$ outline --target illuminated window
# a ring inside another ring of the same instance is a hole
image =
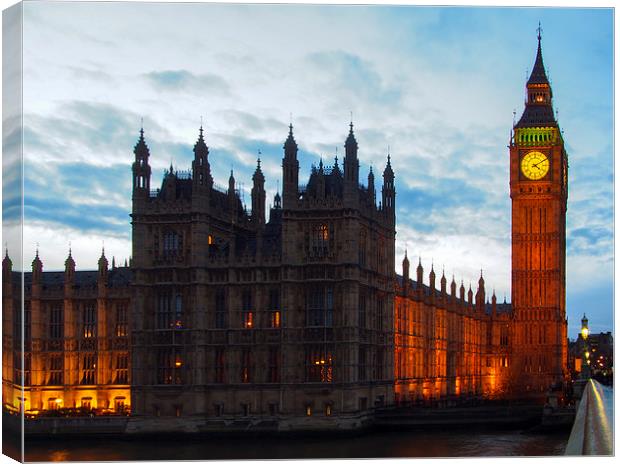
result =
[[[331,383],[333,378],[333,359],[331,346],[326,345],[313,345],[306,348],[306,382],[314,382]]]
[[[244,311],[243,314],[243,322],[242,320],[243,327],[248,329],[252,328],[254,324],[253,317],[253,313],[250,311]]]
[[[122,413],[121,414],[125,412],[126,405],[125,404],[125,397],[116,397],[114,403],[114,408],[115,412],[120,413]]]
[[[332,405],[330,404],[326,404],[325,407],[325,415],[327,416],[331,416],[332,414]]]
[[[271,314],[270,320],[272,328],[280,328],[281,324],[280,300],[279,290],[275,289],[270,291],[270,304],[269,306]]]
[[[281,324],[281,315],[280,311],[272,311],[271,314],[271,327],[274,328],[280,328]]]
[[[171,348],[159,348],[157,352],[157,384],[183,384],[183,374],[184,366],[180,354],[175,352],[175,350]]]
[[[113,383],[120,384],[129,384],[128,372],[129,374],[129,355],[126,353],[116,355],[115,379]]]
[[[182,413],[182,406],[180,405],[176,405],[174,406],[175,410],[175,416],[177,417],[181,417]]]
[[[243,349],[241,353],[241,383],[249,383],[251,380],[251,351],[248,349]]]
[[[96,306],[97,305],[93,302],[85,304],[83,307],[82,314],[83,331],[82,332],[84,338],[92,338],[96,336],[97,315]]]
[[[500,345],[505,346],[509,345],[508,344],[508,327],[504,326],[500,328]]]
[[[208,237],[208,245],[213,245],[214,242],[213,237],[214,236],[210,235]]]
[[[126,303],[118,303],[116,306],[115,336],[119,337],[124,337],[128,335],[127,306]]]
[[[64,359],[63,355],[59,354],[52,354],[49,360],[49,369],[50,373],[48,385],[63,385],[63,379]]]
[[[329,251],[330,232],[329,228],[327,224],[319,224],[312,227],[310,250],[312,256],[319,257],[323,257],[328,255]]]
[[[181,294],[177,294],[175,298],[175,307],[174,328],[179,329],[183,328],[183,299]]]
[[[306,416],[312,416],[312,406],[309,404],[308,403],[305,407],[305,410]]]
[[[252,328],[254,325],[252,306],[252,295],[250,290],[244,290],[242,294],[242,326],[245,328]]]
[[[58,398],[49,398],[48,401],[48,409],[51,410],[55,410],[59,409],[62,405],[62,399]]]
[[[83,397],[81,400],[81,408],[90,410],[92,408],[91,401],[92,403],[92,398],[90,397]]]
[[[97,356],[93,353],[89,353],[82,356],[82,374],[80,383],[83,385],[92,385],[96,384],[96,362]]]

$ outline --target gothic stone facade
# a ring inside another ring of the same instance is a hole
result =
[[[551,104],[551,90],[544,69],[539,39],[538,55],[527,88],[529,100],[510,140],[510,170],[513,223],[512,304],[488,302],[482,274],[475,295],[452,280],[449,291],[443,274],[437,290],[433,268],[426,286],[420,262],[415,281],[409,277],[409,261],[405,255],[402,277],[395,275],[395,178],[388,155],[378,205],[372,169],[365,186],[359,183],[358,145],[351,125],[345,144],[344,165],[314,166],[306,186],[299,186],[298,149],[290,126],[282,163],[282,196],[277,194],[266,222],[264,178],[259,160],[253,178],[251,214],[244,209],[232,172],[227,190],[214,185],[202,127],[195,147],[191,171],[179,172],[170,167],[159,189],[151,190],[150,153],[142,130],[133,154],[132,265],[109,269],[103,253],[97,271],[77,271],[70,254],[63,272],[44,273],[37,253],[30,273],[24,273],[25,300],[22,325],[21,274],[14,272],[8,254],[3,261],[3,400],[5,407],[36,412],[62,407],[93,408],[101,412],[130,412],[143,429],[166,419],[247,420],[270,417],[280,428],[358,426],[377,406],[442,399],[519,396],[537,393],[566,377],[565,226],[568,160]],[[25,356],[21,365],[22,339]]]
[[[137,416],[277,416],[283,425],[288,418],[316,416],[329,421],[358,421],[375,405],[393,403],[393,333],[395,206],[394,175],[388,158],[378,207],[372,171],[366,187],[359,184],[358,149],[351,124],[342,170],[336,159],[332,167],[314,166],[306,187],[299,187],[297,151],[292,125],[284,145],[282,195],[276,195],[266,223],[264,179],[259,160],[253,178],[251,215],[243,209],[232,172],[227,191],[216,187],[211,176],[208,149],[201,131],[195,146],[191,173],[168,171],[159,190],[150,190],[149,151],[142,132],[135,150],[132,225],[133,234],[132,329],[132,412]]]
[[[127,414],[130,407],[130,271],[127,266],[109,269],[105,255],[100,258],[98,271],[76,271],[71,253],[66,259],[64,272],[43,272],[43,266],[38,254],[32,264],[32,272],[23,274],[24,297],[22,310],[22,273],[12,271],[12,263],[7,254],[3,260],[3,405],[10,410],[22,410],[35,414],[44,411],[62,409],[81,409],[84,413],[93,409],[103,413]]]

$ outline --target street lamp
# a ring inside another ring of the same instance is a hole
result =
[[[590,379],[590,359],[590,353],[588,349],[588,345],[587,341],[589,333],[588,324],[588,320],[586,317],[585,312],[581,321],[582,325],[581,332],[581,336],[583,340],[583,358],[581,376],[582,379]]]

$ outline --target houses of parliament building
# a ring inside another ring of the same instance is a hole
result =
[[[56,409],[89,410],[96,414],[130,414],[129,425],[149,429],[208,430],[229,421],[251,424],[270,421],[282,430],[301,428],[346,428],[364,425],[379,407],[398,405],[416,405],[434,401],[458,402],[462,398],[537,397],[567,375],[567,325],[565,307],[565,221],[567,194],[567,156],[552,106],[552,91],[544,69],[539,35],[536,62],[528,82],[524,113],[514,126],[509,145],[510,193],[512,200],[512,303],[498,303],[486,288],[482,273],[475,289],[423,268],[420,261],[412,273],[405,253],[400,274],[395,273],[396,205],[395,175],[388,154],[379,183],[371,169],[365,182],[360,182],[357,139],[351,122],[342,163],[313,166],[306,185],[299,183],[298,148],[291,125],[282,150],[282,189],[266,212],[265,180],[259,158],[252,178],[251,211],[244,209],[232,171],[227,189],[215,186],[209,164],[209,149],[201,126],[190,171],[167,170],[158,189],[151,189],[150,152],[142,129],[134,150],[132,208],[132,260],[124,265],[109,264],[103,250],[96,271],[78,271],[70,251],[63,272],[45,272],[38,251],[30,273],[14,272],[8,252],[3,261],[3,407],[35,416]]]

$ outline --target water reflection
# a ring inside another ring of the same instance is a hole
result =
[[[136,460],[259,459],[334,458],[411,457],[515,456],[542,456],[563,454],[569,433],[546,435],[525,434],[520,431],[484,432],[451,431],[429,432],[395,432],[380,431],[357,436],[339,436],[303,437],[277,436],[244,438],[240,447],[240,437],[210,438],[193,438],[189,437],[141,440],[115,439],[27,440],[26,461],[45,461]]]

